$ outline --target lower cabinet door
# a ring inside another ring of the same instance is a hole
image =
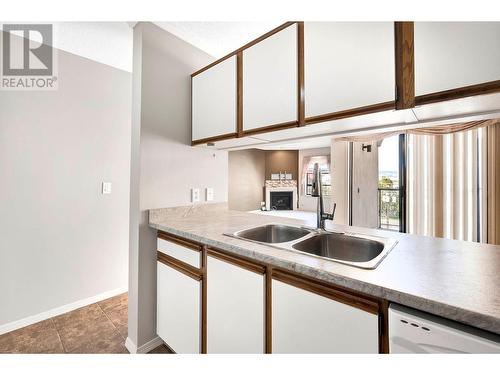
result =
[[[213,257],[208,255],[207,262],[207,353],[264,353],[264,275],[256,273]]]
[[[200,353],[201,315],[201,282],[193,279],[186,275],[160,262],[157,262],[157,333],[167,345],[177,353]]]
[[[378,353],[378,316],[322,296],[273,279],[272,284],[272,353]]]

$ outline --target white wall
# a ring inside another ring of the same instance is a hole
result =
[[[130,72],[132,72],[132,50],[133,42],[132,38],[133,30],[126,22],[49,22],[53,27],[53,41],[52,45],[56,48],[89,59]],[[0,23],[0,31],[4,26]]]
[[[266,178],[266,151],[255,149],[242,150],[229,152],[229,178],[228,207],[232,210],[247,211],[260,209],[261,202],[265,200],[264,193],[264,186]]]
[[[131,73],[62,51],[58,51],[58,91],[0,91],[0,332],[47,317],[50,312],[95,296],[123,291],[127,289],[131,88]],[[101,181],[113,182],[112,195],[101,195]]]
[[[150,23],[138,23],[134,29],[134,103],[132,141],[131,216],[130,227],[131,231],[129,285],[129,341],[135,346],[141,346],[156,337],[156,231],[148,227],[147,210],[155,208],[190,205],[190,187],[214,187],[214,202],[226,202],[228,195],[228,152],[191,147],[191,111],[190,74],[213,60],[211,56]]]

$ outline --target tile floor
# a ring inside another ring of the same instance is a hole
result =
[[[65,353],[108,354],[129,353],[124,345],[127,334],[128,295],[125,293],[46,320],[5,334],[0,336],[0,353]],[[167,347],[161,345],[150,353],[169,353]]]

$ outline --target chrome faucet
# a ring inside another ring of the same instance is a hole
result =
[[[332,213],[330,214],[324,212],[323,197],[322,187],[321,180],[321,171],[318,163],[315,163],[314,166],[313,178],[312,187],[312,191],[311,196],[318,198],[317,211],[317,229],[321,230],[325,230],[325,220],[333,220],[335,215],[336,203],[334,203]]]

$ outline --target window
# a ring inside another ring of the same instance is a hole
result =
[[[324,196],[331,196],[331,180],[330,169],[329,156],[313,156],[308,159],[306,163],[305,174],[303,181],[304,181],[304,190],[306,196],[311,196],[312,191],[312,187],[314,166],[315,163],[319,163],[321,174],[322,191]]]
[[[404,231],[404,217],[403,212],[404,198],[404,194],[401,168],[404,164],[404,155],[401,151],[404,146],[404,135],[394,135],[383,140],[378,150],[378,194],[379,228],[384,229],[398,231]]]

